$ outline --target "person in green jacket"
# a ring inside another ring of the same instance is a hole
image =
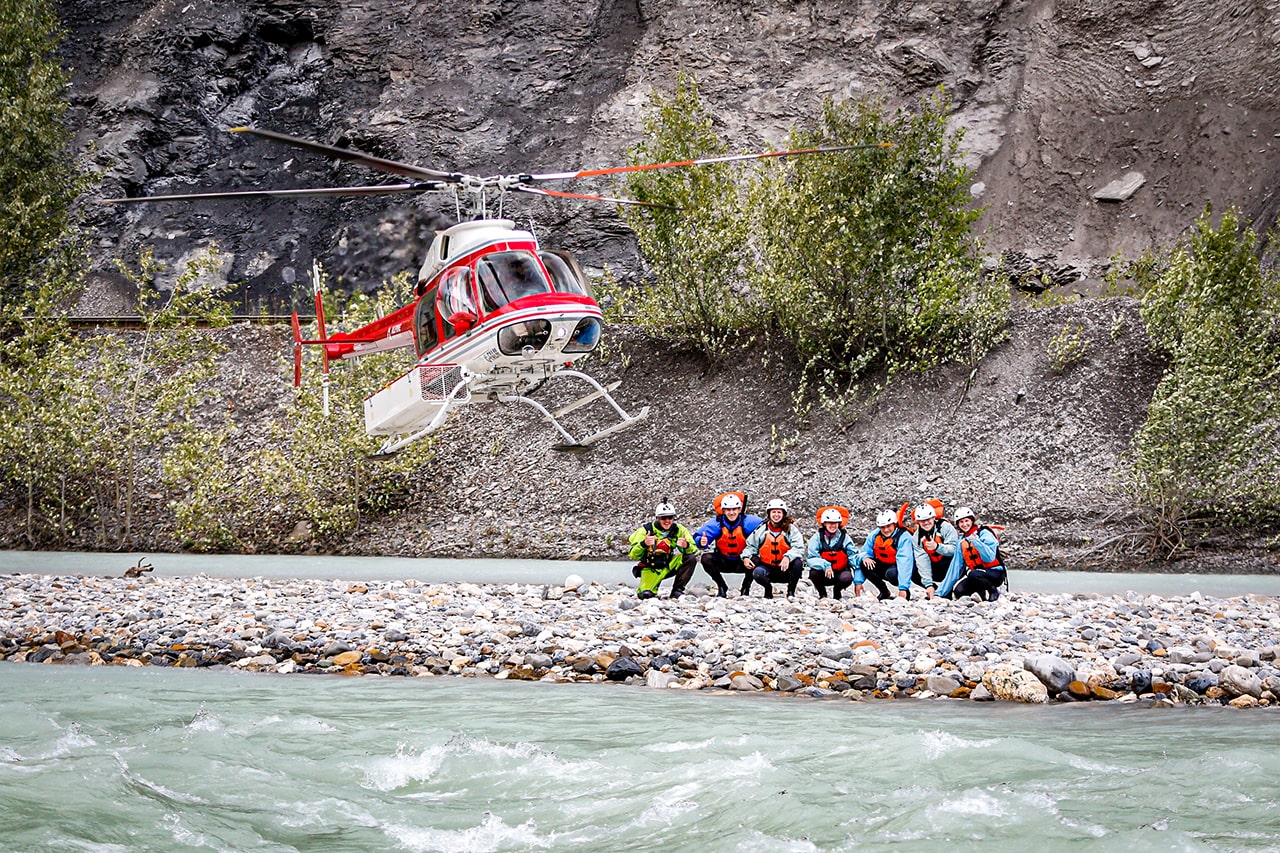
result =
[[[641,525],[629,538],[629,557],[638,561],[632,572],[640,580],[637,593],[640,599],[655,598],[660,583],[668,577],[675,575],[670,598],[675,599],[683,595],[697,565],[697,547],[689,530],[675,521],[676,509],[664,499],[655,509],[653,521]]]

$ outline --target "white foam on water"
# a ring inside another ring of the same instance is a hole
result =
[[[350,800],[326,797],[314,800],[287,802],[277,802],[274,811],[281,826],[292,828],[316,827],[329,828],[336,824],[355,825],[365,827],[377,827],[380,822],[367,811],[357,807]]]
[[[1000,800],[988,792],[984,791],[969,790],[945,800],[936,806],[939,811],[968,816],[1004,816],[1007,812],[1001,805]]]
[[[635,825],[642,826],[656,823],[670,826],[679,815],[697,809],[697,803],[690,800],[664,800],[664,801],[650,805],[635,820]]]
[[[0,762],[9,763],[17,763],[24,760],[23,756],[19,753],[11,748],[6,746],[0,746]]]
[[[47,752],[37,754],[32,756],[33,759],[45,760],[65,757],[79,750],[97,745],[97,741],[89,735],[83,733],[78,724],[72,722],[58,738]]]
[[[384,833],[402,847],[416,853],[492,853],[501,849],[546,849],[552,845],[554,839],[545,839],[538,836],[535,823],[531,819],[517,826],[509,826],[500,817],[486,812],[484,820],[476,826],[459,830],[391,824],[383,827]]]
[[[691,751],[700,751],[716,745],[725,745],[725,740],[714,737],[695,742],[685,741],[663,742],[647,744],[643,747],[644,751],[659,753],[671,753]],[[743,737],[740,741],[745,741]]]
[[[774,766],[768,757],[757,751],[735,758],[717,760],[710,762],[699,762],[686,767],[686,776],[701,779],[713,778],[723,781],[735,779],[750,779],[754,781],[763,773],[774,770]]]
[[[213,846],[204,835],[190,830],[183,825],[180,815],[172,813],[168,813],[163,816],[162,820],[176,843],[193,847],[200,847]]]
[[[201,707],[185,727],[188,731],[199,732],[215,732],[224,730],[226,725],[216,716],[207,711],[205,708]]]
[[[916,734],[924,746],[927,759],[934,760],[954,751],[973,748],[977,749],[990,747],[999,743],[999,739],[973,739],[961,737],[944,730],[919,730]]]
[[[445,758],[447,746],[430,746],[419,752],[412,747],[408,747],[399,743],[393,756],[374,759],[370,766],[366,767],[362,786],[380,791],[391,791],[413,782],[425,782],[432,778],[439,769]]]

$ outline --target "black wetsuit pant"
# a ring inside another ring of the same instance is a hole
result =
[[[976,593],[984,600],[991,600],[999,595],[998,589],[1006,581],[1006,571],[1001,565],[989,568],[979,568],[971,570],[956,583],[951,594],[953,598],[957,598]]]
[[[772,583],[787,583],[787,597],[793,597],[802,573],[803,563],[801,558],[796,557],[789,560],[785,560],[777,566],[756,565],[752,571],[751,578],[757,583],[764,587],[765,593],[764,598],[773,598]]]
[[[814,569],[809,570],[809,578],[817,590],[819,598],[826,598],[828,586],[832,588],[832,597],[837,600],[841,599],[843,591],[853,584],[852,569],[846,568],[834,573],[832,578],[827,578],[825,572]]]
[[[897,585],[897,572],[896,565],[886,568],[883,564],[877,563],[874,567],[869,569],[864,566],[863,573],[866,580],[874,586],[880,599],[887,599],[891,597],[888,584]]]
[[[728,587],[723,574],[743,574],[740,594],[745,595],[749,593],[751,582],[751,572],[744,565],[739,557],[728,557],[716,550],[703,552],[700,558],[702,567],[715,583],[720,597],[727,595]]]

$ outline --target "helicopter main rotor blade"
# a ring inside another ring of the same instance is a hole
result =
[[[446,190],[452,188],[447,183],[429,181],[412,183],[347,187],[332,187],[270,190],[250,190],[191,193],[106,199],[101,202],[107,204],[118,204],[163,201],[175,201],[244,198],[331,196],[376,196],[406,193],[420,193]]]
[[[513,191],[552,197],[606,202],[617,204],[642,206],[672,210],[679,210],[680,208],[674,206],[637,200],[550,190],[521,185],[514,185],[509,188]]]
[[[451,183],[460,183],[465,177],[461,174],[429,169],[410,164],[385,159],[354,150],[319,143],[286,134],[244,126],[229,128],[230,133],[245,133],[302,150],[328,157],[364,165],[377,170],[410,178],[422,178],[439,180]]]
[[[831,153],[864,149],[880,149],[896,147],[890,142],[880,143],[819,147],[747,154],[729,155],[698,159],[602,168],[576,171],[522,175],[522,179],[527,182],[553,181],[654,170],[756,160],[822,153]]]

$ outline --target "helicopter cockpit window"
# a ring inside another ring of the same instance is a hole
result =
[[[547,252],[539,255],[551,278],[556,291],[591,296],[591,292],[582,269],[571,255],[561,252]]]
[[[438,344],[438,335],[435,321],[436,291],[430,290],[419,301],[415,314],[415,326],[417,333],[417,351],[420,356]]]
[[[464,267],[449,270],[440,282],[437,302],[443,325],[448,337],[466,330],[456,329],[449,323],[449,318],[461,313],[471,315],[471,324],[474,324],[476,317],[476,309],[471,287],[470,269]]]
[[[480,287],[482,302],[486,313],[496,310],[515,300],[526,296],[551,292],[548,283],[533,255],[523,251],[505,251],[486,255],[479,260],[476,266]]]

